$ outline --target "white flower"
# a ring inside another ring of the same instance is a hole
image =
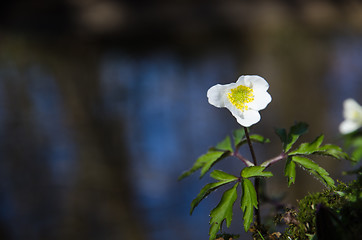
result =
[[[355,100],[354,100],[350,98],[345,100],[343,104],[344,108],[343,113],[345,120],[341,123],[339,127],[339,131],[343,134],[347,134],[352,132],[356,130],[362,126],[362,106],[358,104]]]
[[[236,118],[238,123],[244,127],[248,127],[256,123],[260,120],[260,115],[258,111],[264,109],[271,101],[271,95],[267,92],[269,85],[266,80],[259,76],[253,75],[247,75],[245,76],[240,76],[236,83],[232,83],[224,85],[217,84],[213,86],[207,91],[207,95],[209,103],[219,108],[226,107],[232,114]]]

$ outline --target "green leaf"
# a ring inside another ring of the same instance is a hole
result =
[[[264,172],[262,171],[266,168],[265,167],[259,166],[249,166],[251,167],[246,167],[241,171],[241,175],[243,178],[258,177],[270,177],[274,175],[270,172]]]
[[[309,159],[305,157],[301,157],[301,156],[296,155],[291,157],[293,161],[309,171],[312,174],[323,183],[323,184],[332,188],[335,187],[333,179],[329,177],[329,173],[324,169],[321,167],[316,163]]]
[[[250,226],[253,221],[253,213],[254,207],[258,209],[257,195],[254,187],[252,183],[249,179],[243,179],[242,184],[243,194],[241,200],[241,208],[244,214],[243,216],[244,224],[244,228],[246,232],[247,232],[250,227]]]
[[[317,154],[330,156],[339,159],[343,159],[341,158],[347,159],[349,155],[342,151],[342,149],[336,145],[328,144],[321,146],[322,143],[325,136],[321,135],[320,136],[316,138],[313,142],[309,143],[304,143],[300,145],[297,149],[293,151],[288,154],[289,156],[296,155],[306,155]]]
[[[206,173],[215,162],[223,158],[225,152],[223,151],[217,151],[213,149],[210,149],[207,153],[199,157],[194,164],[191,169],[184,172],[179,176],[178,180],[181,180],[186,177],[190,175],[194,172],[201,168],[202,168],[202,170],[200,178]]]
[[[231,145],[231,141],[229,136],[227,136],[224,140],[217,144],[215,147],[217,150],[228,151],[233,152],[232,146]]]
[[[228,152],[223,152],[223,153],[220,157],[212,159],[204,163],[204,164],[201,170],[200,178],[202,178],[216,162],[222,159],[227,156],[229,155],[225,154]]]
[[[235,179],[230,179],[208,184],[203,187],[200,192],[194,200],[192,201],[191,206],[190,215],[192,214],[195,208],[199,203],[213,191],[220,187],[233,181],[237,179],[237,178]]]
[[[235,148],[236,148],[241,145],[241,143],[245,136],[245,132],[243,128],[239,128],[241,129],[237,129],[233,131],[233,136],[234,144]]]
[[[295,182],[296,172],[295,168],[296,166],[294,162],[293,162],[291,157],[288,157],[285,168],[284,173],[286,174],[284,175],[288,177],[288,186],[289,186]]]
[[[250,137],[251,141],[261,143],[270,143],[270,139],[269,139],[257,134],[252,134],[254,135],[250,135]]]
[[[209,175],[213,178],[220,181],[236,180],[239,178],[235,176],[224,172],[220,170],[215,170]]]
[[[245,133],[244,129],[238,129],[233,132],[233,136],[235,148],[237,148],[246,143],[247,143],[247,139],[245,137]],[[253,142],[262,143],[269,143],[270,141],[269,139],[257,134],[253,134],[249,136],[251,141]]]
[[[211,211],[210,216],[211,217],[209,235],[210,235],[209,240],[214,240],[216,237],[217,232],[219,231],[223,221],[226,220],[227,227],[230,227],[231,222],[232,218],[232,214],[233,206],[237,198],[237,191],[236,189],[239,183],[236,183],[232,188],[224,192],[224,193],[218,205]]]
[[[362,140],[361,131],[357,131],[344,136],[344,143],[346,147],[350,148],[351,153],[351,157],[347,159],[350,160],[356,163],[362,160]]]
[[[362,158],[362,148],[358,148],[352,152],[351,159],[352,160],[356,162],[360,161]]]
[[[282,128],[275,128],[275,132],[279,137],[284,146],[286,145],[287,139],[287,134],[286,129]],[[286,147],[282,147],[284,148]]]
[[[308,130],[308,124],[302,122],[298,122],[300,123],[297,123],[290,128],[290,131],[288,135],[286,143],[284,147],[285,152],[287,152],[291,149],[292,145],[296,142],[301,135],[305,134]]]
[[[323,141],[324,137],[324,135],[320,135],[320,136],[316,138],[313,142],[309,143],[304,143],[300,145],[297,149],[289,153],[288,155],[295,155],[300,154],[307,155],[312,154],[318,151],[318,150],[320,146]]]
[[[326,144],[321,147],[317,153],[322,155],[326,155],[339,159],[349,159],[349,157],[347,153],[343,152],[343,150],[338,146],[331,144]]]

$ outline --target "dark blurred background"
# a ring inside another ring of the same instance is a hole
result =
[[[304,121],[310,124],[310,132],[303,140],[311,140],[321,133],[326,133],[326,140],[332,143],[340,143],[338,126],[342,119],[342,101],[350,96],[362,104],[362,4],[358,1],[239,1],[233,0],[213,1],[191,0],[177,1],[109,0],[27,0],[0,2],[0,239],[10,240],[69,239],[147,239],[154,240],[208,239],[208,213],[220,200],[221,190],[200,203],[193,216],[189,216],[190,202],[211,178],[199,180],[197,174],[180,182],[176,181],[179,174],[193,164],[194,160],[239,125],[226,109],[219,110],[207,103],[206,90],[214,84],[235,82],[241,74],[258,74],[268,80],[273,101],[262,113],[262,120],[250,130],[269,137],[274,143],[257,147],[257,157],[261,162],[280,153],[281,146],[274,132],[273,127],[288,127],[296,121]],[[284,164],[280,163],[271,168],[275,175],[265,187],[268,194],[278,196],[288,191],[284,203],[293,204],[309,192],[319,191],[323,186],[304,172],[298,171],[296,184],[288,188],[282,172]],[[319,163],[329,171],[334,178],[348,180],[340,173],[351,168],[350,163],[323,158]],[[242,166],[239,161],[231,159],[215,167],[238,175]],[[243,231],[241,209],[236,203],[234,219],[230,231],[238,233]],[[242,153],[249,158],[247,149],[243,148]]]

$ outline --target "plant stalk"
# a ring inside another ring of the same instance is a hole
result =
[[[273,164],[288,157],[288,155],[286,153],[282,152],[282,153],[275,157],[266,161],[260,165],[262,166],[266,168],[267,168]]]
[[[257,207],[255,210],[256,219],[256,223],[257,227],[261,225],[260,210],[259,212],[260,207],[259,200],[259,191],[260,179],[256,177],[254,183],[254,185],[257,197]],[[255,153],[250,139],[247,127],[244,127],[245,135],[246,136],[249,147],[252,157],[254,165],[255,166],[257,166],[257,163]]]

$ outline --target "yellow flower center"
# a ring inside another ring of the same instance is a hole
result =
[[[356,122],[362,125],[362,112],[356,110],[352,110],[354,111],[351,113],[351,119]]]
[[[227,96],[230,102],[237,108],[242,111],[248,110],[247,102],[248,104],[254,100],[253,89],[250,88],[245,86],[240,85],[240,86],[237,87],[230,90],[232,91],[228,93]]]

